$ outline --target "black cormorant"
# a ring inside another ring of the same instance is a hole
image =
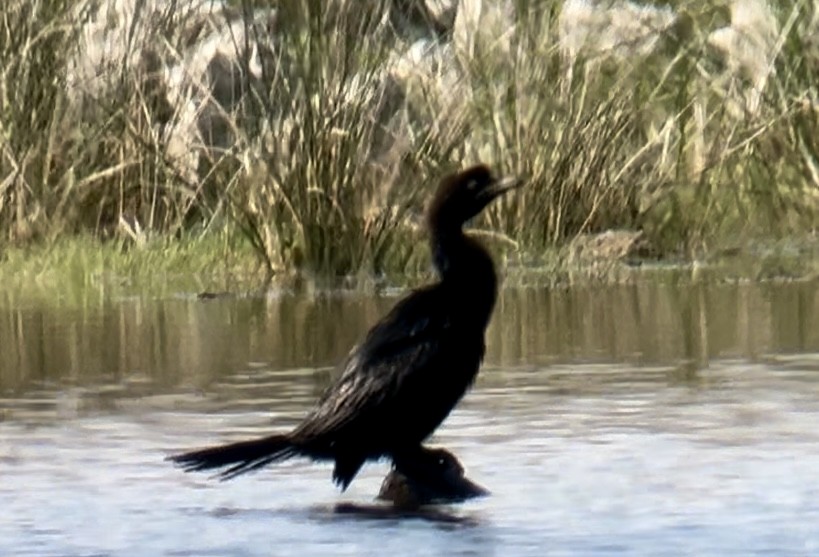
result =
[[[341,376],[331,384],[305,419],[292,432],[198,450],[169,458],[187,471],[220,469],[220,478],[227,479],[297,455],[335,462],[333,481],[345,490],[365,461],[389,456],[398,470],[408,469],[429,450],[421,444],[440,425],[475,380],[485,349],[484,333],[497,298],[497,278],[491,257],[479,242],[463,233],[463,224],[480,213],[494,199],[519,185],[517,179],[499,179],[483,164],[443,178],[427,214],[433,262],[440,280],[410,293],[370,330],[361,344],[354,347],[343,364]]]

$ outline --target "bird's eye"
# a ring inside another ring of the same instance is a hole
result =
[[[471,191],[474,191],[478,186],[478,185],[477,181],[473,180],[470,180],[467,184],[467,189]]]

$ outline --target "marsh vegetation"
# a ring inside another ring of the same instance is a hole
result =
[[[251,2],[112,2],[10,0],[0,8],[0,259],[7,265],[66,242],[125,253],[157,254],[129,259],[148,262],[198,243],[208,255],[195,257],[202,269],[222,265],[227,257],[246,257],[240,268],[259,266],[270,274],[296,272],[320,276],[414,274],[427,269],[420,213],[439,175],[480,159],[526,179],[528,188],[488,212],[474,227],[490,231],[491,245],[527,265],[543,265],[547,255],[584,235],[624,229],[641,235],[641,257],[689,259],[763,240],[814,236],[819,207],[819,50],[816,2],[799,0],[771,5],[755,0],[716,3],[682,2],[658,6],[620,2],[607,7],[577,1],[518,0],[464,13],[421,17],[413,2],[372,2],[366,10],[355,2],[282,2],[275,12]],[[224,55],[224,42],[233,45],[233,59]]]

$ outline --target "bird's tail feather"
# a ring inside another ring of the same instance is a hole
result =
[[[300,452],[288,435],[274,435],[262,438],[206,448],[168,457],[173,462],[183,468],[186,472],[221,469],[216,476],[223,480],[227,480],[242,474],[256,470],[274,462],[284,460],[296,455]]]

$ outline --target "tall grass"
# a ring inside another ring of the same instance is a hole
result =
[[[372,17],[363,19],[357,8],[330,15],[325,6],[303,1],[295,14],[281,14],[290,24],[279,35],[280,65],[288,70],[271,77],[273,98],[260,99],[260,117],[264,119],[266,134],[251,141],[247,147],[254,157],[253,172],[235,181],[230,188],[233,215],[273,270],[295,266],[319,274],[347,274],[361,271],[380,272],[387,268],[403,268],[411,264],[417,242],[416,214],[427,192],[427,180],[417,178],[434,175],[450,165],[453,151],[463,140],[459,125],[429,127],[413,140],[412,148],[398,145],[388,148],[399,139],[386,126],[385,115],[402,108],[403,99],[383,68],[395,43],[388,22]],[[332,28],[341,28],[347,32],[334,32]]]
[[[112,88],[80,113],[70,97],[65,75],[84,22],[77,0],[9,1],[0,6],[0,245],[50,242],[65,234],[91,234],[103,240],[113,238],[135,250],[155,236],[230,230],[245,238],[271,273],[293,270],[320,275],[416,270],[422,267],[420,212],[439,175],[480,159],[527,180],[526,189],[496,205],[477,226],[495,228],[525,253],[536,256],[581,234],[621,228],[643,231],[658,256],[696,256],[712,247],[762,237],[811,232],[819,215],[819,112],[816,87],[819,62],[814,3],[802,0],[776,8],[781,31],[772,60],[775,69],[754,113],[731,110],[730,90],[706,45],[708,34],[726,12],[701,3],[676,3],[683,16],[652,55],[632,60],[595,56],[578,59],[571,74],[560,51],[557,24],[561,3],[551,0],[516,0],[515,31],[505,38],[482,36],[468,59],[444,46],[435,51],[444,69],[423,68],[411,79],[394,72],[396,58],[409,44],[379,10],[392,2],[369,3],[296,1],[280,3],[273,49],[263,67],[262,88],[244,71],[246,97],[239,113],[230,113],[235,143],[227,150],[206,152],[193,174],[169,154],[167,130],[180,120],[179,107],[160,106],[152,59],[124,61]],[[167,40],[181,54],[186,46],[172,31],[180,22],[169,12],[160,25],[142,26],[138,44]],[[235,2],[237,14],[252,15],[252,1]]]
[[[82,30],[84,16],[75,0],[35,2],[13,0],[0,8],[0,57],[4,62],[0,76],[0,225],[6,242],[50,241],[62,234],[92,233],[104,239],[115,234],[120,223],[149,232],[174,232],[180,228],[196,197],[195,186],[184,182],[165,161],[160,138],[149,113],[152,107],[144,92],[146,69],[122,66],[113,70],[117,86],[85,106],[82,114],[72,101],[66,81],[66,70]],[[138,37],[148,42],[151,37]]]
[[[811,231],[818,215],[816,122],[819,115],[816,93],[817,46],[815,40],[814,7],[808,2],[796,2],[777,14],[783,26],[774,60],[776,72],[765,92],[759,113],[729,114],[725,90],[714,85],[721,71],[704,45],[718,15],[710,7],[687,3],[688,10],[665,36],[663,49],[637,61],[578,59],[571,82],[557,55],[554,6],[544,2],[524,2],[522,9],[530,19],[519,21],[517,43],[510,59],[475,58],[470,68],[475,92],[502,91],[487,102],[475,102],[473,118],[487,133],[490,157],[527,177],[532,187],[496,210],[494,219],[529,250],[562,244],[580,234],[619,228],[642,230],[658,254],[694,256],[721,242],[733,243],[745,238]]]

